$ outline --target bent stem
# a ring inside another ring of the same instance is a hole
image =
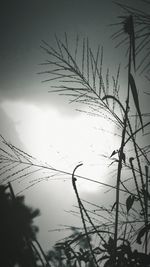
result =
[[[82,221],[85,233],[89,247],[93,260],[93,262],[96,264],[94,265],[98,267],[98,262],[97,264],[96,258],[93,251],[92,246],[90,242],[90,241],[86,225],[83,212],[83,205],[80,199],[77,189],[76,184],[76,180],[77,180],[74,176],[75,172],[77,168],[83,165],[82,163],[78,165],[77,165],[74,170],[72,174],[72,182],[73,188],[75,192],[77,199],[80,211]]]

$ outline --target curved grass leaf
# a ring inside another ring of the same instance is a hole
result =
[[[143,124],[142,117],[140,109],[138,95],[136,85],[133,77],[131,73],[129,75],[129,81],[133,97],[136,109],[138,113],[139,118],[141,123],[142,129],[143,131]]]
[[[111,155],[110,158],[119,152],[117,151],[119,150],[114,150]]]

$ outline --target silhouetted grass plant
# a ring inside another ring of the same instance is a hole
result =
[[[145,134],[146,129],[149,129],[149,113],[143,114],[141,110],[139,97],[135,79],[137,70],[143,67],[142,73],[146,70],[148,66],[146,62],[149,51],[137,67],[136,62],[137,55],[145,48],[149,39],[149,29],[145,28],[149,25],[149,15],[144,14],[137,10],[124,5],[118,4],[128,12],[128,15],[121,17],[121,22],[122,28],[111,36],[115,40],[123,34],[124,39],[120,41],[117,47],[125,42],[128,54],[127,75],[127,84],[125,100],[122,100],[122,95],[121,88],[119,84],[120,66],[118,68],[116,76],[110,76],[110,71],[108,68],[105,75],[103,68],[103,49],[99,45],[95,54],[90,46],[88,38],[81,40],[78,35],[75,40],[73,49],[73,44],[70,45],[67,34],[65,34],[64,42],[55,35],[56,47],[50,46],[47,42],[43,41],[41,47],[49,58],[42,65],[47,69],[39,73],[47,76],[43,82],[53,82],[52,89],[48,92],[68,96],[71,103],[76,103],[80,106],[77,110],[90,114],[103,117],[114,122],[121,132],[120,137],[120,147],[110,153],[109,161],[111,160],[110,167],[115,164],[116,168],[115,172],[116,184],[114,185],[97,181],[75,174],[75,172],[82,164],[77,165],[73,171],[69,173],[64,170],[58,170],[47,164],[43,164],[23,151],[12,145],[2,138],[4,148],[0,147],[1,153],[0,157],[1,163],[1,174],[5,178],[1,181],[5,183],[11,178],[12,181],[22,180],[35,174],[36,176],[25,190],[30,187],[42,181],[50,179],[55,175],[59,176],[63,174],[71,180],[78,206],[70,213],[81,218],[82,225],[81,229],[69,228],[74,230],[73,234],[56,244],[55,251],[50,251],[48,255],[49,261],[53,266],[85,266],[124,267],[128,266],[135,267],[146,267],[150,266],[150,253],[149,249],[150,239],[150,228],[149,215],[150,200],[149,185],[150,181],[149,170],[149,145],[142,147],[139,142]],[[103,185],[108,189],[116,191],[115,201],[108,206],[104,203],[99,206],[81,198],[78,190],[77,183],[77,179],[83,179]],[[51,172],[46,176],[41,176],[41,169]],[[137,39],[141,40],[136,47]],[[39,175],[39,180],[37,177],[37,172]],[[143,30],[143,36],[140,34]]]
[[[125,103],[120,100],[119,83],[119,79],[120,65],[116,78],[112,78],[113,89],[110,93],[110,83],[109,70],[107,70],[105,79],[102,73],[103,57],[103,49],[98,48],[95,56],[87,40],[83,39],[81,51],[79,51],[79,38],[76,39],[75,52],[69,50],[68,39],[65,33],[65,42],[63,42],[56,37],[57,48],[50,47],[44,40],[41,48],[51,57],[44,65],[50,65],[49,71],[44,71],[39,74],[51,74],[51,78],[44,80],[44,82],[58,80],[60,84],[54,86],[54,92],[72,97],[71,102],[86,104],[93,114],[98,114],[103,115],[104,110],[108,116],[112,116],[114,121],[122,130],[120,147],[116,150],[112,152],[111,157],[116,156],[115,162],[117,163],[116,188],[116,199],[111,211],[114,216],[111,219],[111,232],[114,227],[114,233],[110,235],[110,229],[105,236],[103,230],[99,230],[91,218],[92,217],[84,206],[77,189],[75,171],[80,165],[75,167],[72,176],[72,184],[76,195],[79,208],[79,212],[89,247],[89,251],[88,266],[100,266],[101,263],[105,266],[149,266],[150,262],[150,256],[148,251],[149,233],[150,225],[148,219],[149,195],[148,188],[149,180],[148,169],[149,161],[148,154],[139,145],[136,137],[139,132],[144,133],[145,128],[150,125],[149,121],[145,123],[141,112],[137,86],[135,81],[136,59],[138,52],[135,47],[135,34],[133,14],[123,17],[122,23],[123,27],[122,31],[128,44],[127,89]],[[126,185],[122,172],[124,167],[128,168],[135,186],[134,190],[130,189],[131,181]],[[87,227],[88,222],[90,225],[91,229],[95,231],[92,235],[96,234],[99,239],[100,244],[97,251],[93,245],[90,231]],[[70,246],[67,250],[70,256],[68,258],[70,266],[76,266],[79,254],[73,255]],[[133,239],[139,244],[143,242],[145,252],[133,250],[132,245]],[[129,142],[133,145],[132,156],[126,154],[125,148]],[[121,203],[121,186],[124,189],[127,195],[125,203]],[[135,125],[131,119],[130,115],[135,109],[136,117]],[[69,242],[65,241],[62,247],[66,244],[67,247]],[[76,61],[78,52],[80,60]],[[116,104],[120,109],[120,113],[116,108]],[[140,206],[137,213],[138,202]],[[141,68],[141,62],[137,69]],[[140,223],[139,229],[136,225]],[[114,37],[118,36],[118,32]],[[120,221],[123,217],[123,222]]]

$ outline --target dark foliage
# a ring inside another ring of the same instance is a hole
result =
[[[22,267],[28,267],[33,266],[31,267],[37,266],[35,262],[35,258],[30,241],[35,239],[37,231],[38,231],[37,227],[33,226],[33,219],[39,214],[39,210],[33,210],[24,204],[24,197],[20,196],[15,198],[9,193],[6,192],[8,187],[0,186],[0,266],[5,267],[13,267],[17,263]]]

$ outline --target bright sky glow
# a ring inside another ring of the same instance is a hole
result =
[[[27,152],[44,162],[48,163],[54,167],[71,172],[79,162],[83,162],[83,166],[78,174],[91,178],[102,181],[108,172],[108,162],[99,155],[101,154],[110,155],[114,149],[119,148],[119,137],[109,134],[109,132],[114,132],[114,126],[108,121],[99,117],[98,118],[87,116],[82,113],[78,113],[75,117],[61,115],[58,111],[49,107],[37,106],[33,104],[25,102],[17,102],[7,101],[2,103],[2,108],[9,118],[13,121],[20,140],[24,146]],[[97,185],[89,183],[84,181],[84,187],[81,182],[81,190],[90,191],[97,189]],[[104,130],[97,130],[102,129]]]

